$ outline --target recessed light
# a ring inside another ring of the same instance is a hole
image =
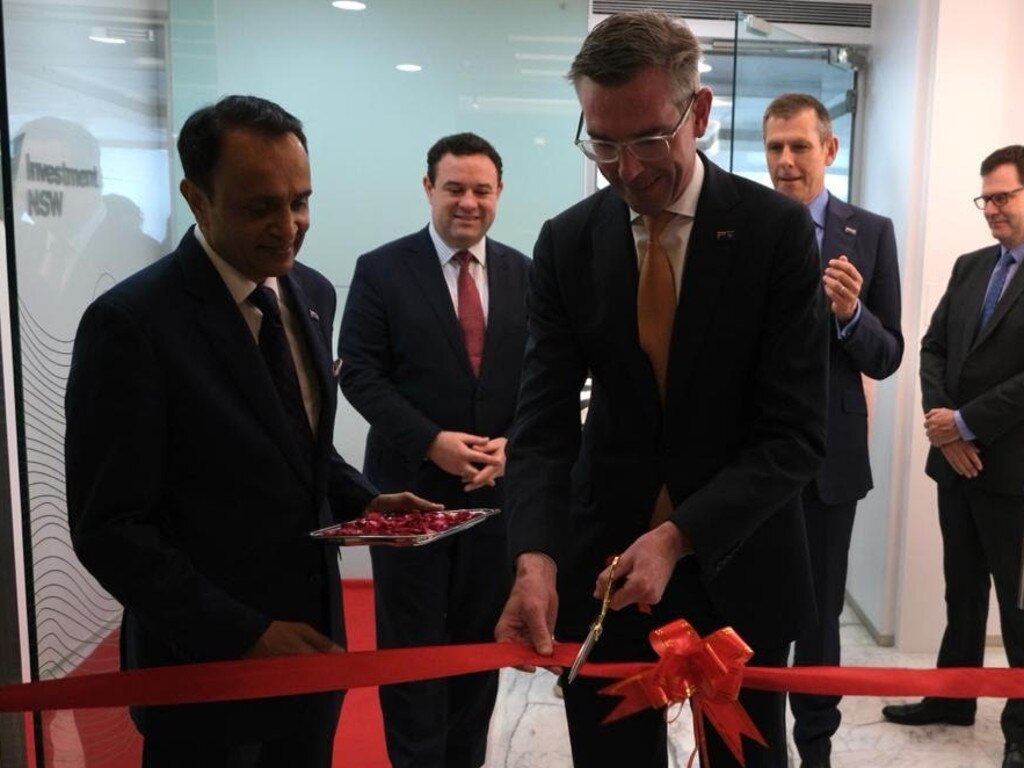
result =
[[[398,71],[405,72],[418,72],[422,70],[422,66],[417,64],[405,63],[407,64],[399,64],[395,67]]]
[[[357,0],[335,0],[330,4],[335,8],[341,10],[357,11],[366,10],[366,4]]]

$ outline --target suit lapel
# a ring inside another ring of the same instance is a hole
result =
[[[667,409],[670,415],[678,405],[696,365],[696,360],[708,336],[708,327],[713,321],[734,264],[733,254],[741,223],[738,217],[738,196],[731,182],[709,161],[705,166],[705,180],[698,201],[693,228],[690,235],[672,340],[667,376]]]
[[[608,339],[625,358],[625,366],[634,382],[634,389],[639,395],[637,399],[653,429],[660,428],[662,413],[657,381],[648,358],[640,347],[637,314],[637,296],[639,277],[635,240],[632,232],[630,209],[617,194],[608,190],[600,211],[595,213],[591,244],[593,256],[594,284],[602,287],[602,296],[606,301],[607,317],[615,319],[614,324],[607,327]]]
[[[415,285],[420,289],[426,302],[437,318],[438,324],[448,341],[457,359],[461,360],[467,374],[472,375],[468,358],[449,290],[445,281],[435,248],[426,228],[421,233],[416,245],[402,261],[410,271]]]
[[[331,374],[331,364],[329,331],[322,323],[319,312],[304,289],[301,282],[292,273],[279,278],[279,282],[288,293],[295,316],[298,321],[305,340],[313,375],[319,387],[321,404],[316,434],[317,457],[325,455],[322,450],[324,442],[333,443],[333,428],[336,403],[336,385]]]
[[[843,254],[860,269],[862,265],[856,264],[855,255],[857,251],[856,245],[857,227],[854,211],[845,203],[830,194],[826,212],[825,225],[821,250],[821,265],[823,270],[827,265],[828,261]]]
[[[511,303],[513,299],[509,291],[509,270],[507,254],[497,248],[488,239],[486,243],[487,251],[487,263],[486,270],[488,289],[487,321],[484,351],[480,374],[481,379],[488,370],[500,362],[493,358],[501,347],[501,340],[506,328],[505,322],[511,313]]]
[[[1016,271],[997,304],[994,311],[984,329],[981,330],[974,342],[974,347],[983,342],[995,329],[1024,291],[1024,269],[1019,265]],[[996,246],[992,257],[985,260],[987,267],[984,271],[985,278],[984,285],[981,289],[981,297],[977,304],[976,315],[980,320],[981,309],[992,272],[1001,255],[1001,248]]]
[[[311,482],[311,467],[303,466],[297,449],[292,448],[294,438],[288,428],[285,414],[278,395],[257,344],[234,300],[209,258],[190,231],[177,251],[184,278],[186,290],[194,299],[196,323],[209,342],[213,355],[223,361],[225,369],[253,411],[255,419],[266,428],[275,443],[299,475]]]

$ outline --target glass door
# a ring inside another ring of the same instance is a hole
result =
[[[779,28],[755,16],[737,12],[735,24],[731,96],[731,130],[727,131],[729,166],[733,172],[767,185],[771,184],[766,167],[762,138],[762,120],[764,111],[773,98],[785,92],[806,92],[818,99],[829,109],[835,134],[839,139],[838,154],[826,177],[826,185],[832,193],[845,200],[849,200],[851,159],[856,105],[856,64],[862,60],[862,53],[854,49],[815,43]]]

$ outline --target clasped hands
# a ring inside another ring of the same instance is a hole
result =
[[[925,413],[925,430],[930,443],[941,451],[946,460],[957,474],[970,478],[977,477],[983,468],[979,450],[974,443],[963,439],[956,424],[953,410],[946,408],[933,408]]]
[[[497,479],[504,476],[507,438],[503,437],[491,438],[453,431],[440,431],[427,450],[427,458],[443,470],[462,479],[464,492],[470,492],[486,486],[494,486]]]
[[[554,631],[558,608],[556,581],[557,565],[548,555],[538,552],[526,552],[519,555],[516,562],[516,579],[495,631],[497,642],[516,642],[529,645],[541,656],[551,656],[554,651]],[[659,602],[679,559],[692,550],[687,539],[674,523],[666,522],[639,537],[620,555],[615,568],[616,587],[609,606],[612,610],[620,610],[631,605],[653,605]],[[597,577],[594,593],[595,600],[601,601],[612,571],[607,566]],[[561,667],[546,667],[554,673],[559,675]],[[522,667],[523,671],[534,672],[536,667]],[[599,607],[595,603],[595,615]]]

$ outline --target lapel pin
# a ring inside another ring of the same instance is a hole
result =
[[[320,321],[320,318],[318,313],[314,309],[310,308],[309,310],[309,314],[312,319],[318,322]]]
[[[731,241],[734,236],[734,230],[725,230],[723,231],[716,231],[716,240],[723,241]]]
[[[851,235],[856,235],[857,233],[857,229],[853,227],[847,226],[843,229],[845,233]]]

